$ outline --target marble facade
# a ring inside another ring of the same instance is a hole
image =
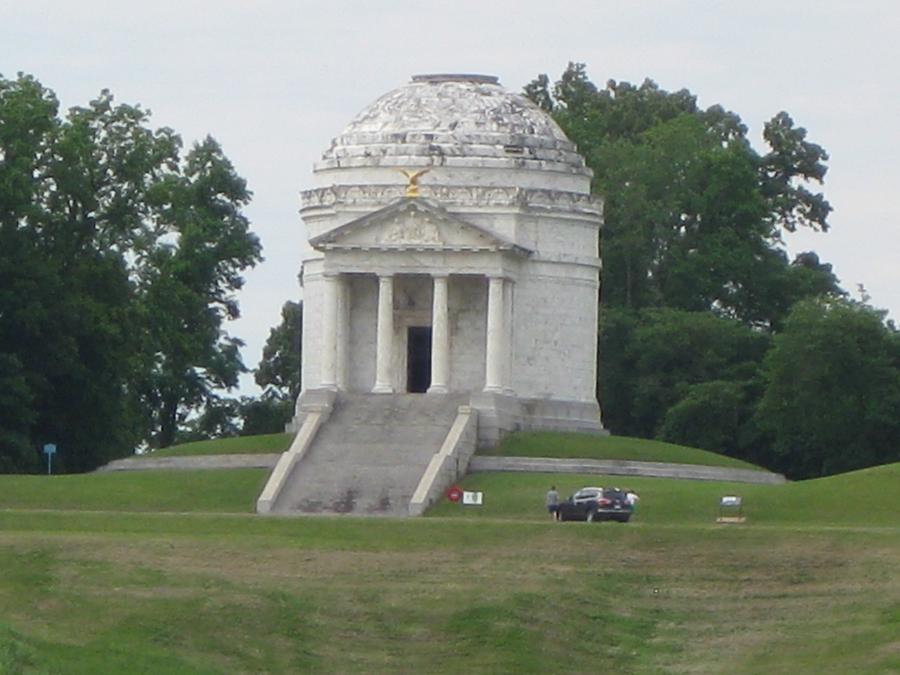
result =
[[[601,206],[590,194],[591,171],[552,119],[522,96],[505,91],[493,77],[469,75],[421,75],[367,107],[334,141],[314,170],[315,187],[302,193],[301,214],[309,237],[302,270],[304,310],[302,387],[294,427],[302,420],[304,405],[321,398],[322,392],[369,392],[380,395],[468,393],[479,416],[479,442],[489,445],[509,429],[602,430],[595,392],[597,360],[597,308],[600,264],[598,254]]]

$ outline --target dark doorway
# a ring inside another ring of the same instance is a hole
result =
[[[431,384],[431,356],[432,328],[428,326],[423,327],[411,325],[408,329],[407,342],[407,391],[411,393],[425,393]]]

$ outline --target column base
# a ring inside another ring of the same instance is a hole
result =
[[[394,390],[393,386],[388,384],[377,384],[372,388],[372,393],[378,393],[393,394]]]
[[[449,393],[449,388],[445,385],[432,385],[427,389],[426,393],[432,394],[430,393],[444,394]]]

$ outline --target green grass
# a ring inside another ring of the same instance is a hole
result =
[[[7,672],[86,673],[146,672],[151,673],[454,673],[464,666],[470,673],[592,673],[613,668],[620,673],[717,672],[890,673],[900,665],[896,651],[900,614],[900,581],[896,572],[900,535],[898,528],[864,529],[767,526],[655,525],[644,520],[628,526],[563,524],[540,521],[451,519],[257,518],[240,515],[5,511],[0,512],[0,658]]]
[[[543,506],[545,493],[553,483],[564,498],[583,486],[612,486],[635,489],[641,497],[635,521],[656,525],[700,525],[713,523],[719,512],[718,501],[724,495],[740,495],[743,499],[743,513],[750,523],[805,526],[900,526],[900,464],[893,464],[821,479],[777,485],[761,485],[740,483],[571,474],[478,473],[469,475],[460,484],[464,489],[484,492],[484,505],[479,507],[464,506],[444,500],[429,512],[430,516],[465,518],[528,520],[546,516]]]
[[[0,475],[0,508],[82,510],[140,511],[180,512],[185,511],[240,512],[255,512],[255,501],[264,484],[269,472],[264,469],[221,469],[200,471],[165,471],[105,472],[51,476],[31,475]]]
[[[275,518],[248,515],[267,472],[259,470],[109,472],[75,476],[0,476],[0,673],[436,673],[591,673],[613,669],[618,673],[892,673],[900,669],[900,489],[900,463],[812,481],[774,485],[570,475],[483,473],[465,478],[462,486],[486,492],[482,508],[442,504],[420,519],[328,517]],[[643,500],[632,524],[552,523],[543,509],[543,495],[552,480],[566,493],[588,483],[635,487]],[[729,492],[744,496],[746,524],[715,525],[718,498]]]
[[[200,441],[173,446],[155,451],[144,456],[148,458],[159,457],[205,455],[255,453],[263,454],[268,453],[279,453],[287,450],[293,438],[293,434],[287,433],[237,437]]]
[[[656,441],[636,438],[572,433],[546,432],[519,432],[507,436],[495,449],[478,452],[486,455],[531,457],[578,458],[605,460],[616,459],[621,460],[667,462],[753,469],[759,468],[747,462],[704,450]]]

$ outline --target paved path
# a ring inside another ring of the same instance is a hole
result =
[[[513,472],[572,473],[657,477],[767,484],[780,484],[786,482],[783,475],[760,470],[670,463],[615,460],[562,459],[548,458],[497,457],[474,455],[469,465],[469,472],[508,471]],[[274,468],[281,453],[268,454],[248,454],[206,455],[171,457],[135,457],[116,460],[98,469],[98,471],[185,470],[241,468]]]
[[[495,457],[474,455],[469,465],[469,472],[505,471],[514,472],[575,473],[673,478],[769,484],[780,484],[786,482],[783,475],[761,470],[682,464],[617,460],[562,459],[548,458]]]
[[[282,453],[268,453],[266,454],[242,454],[204,455],[165,457],[139,456],[115,460],[97,470],[101,471],[176,470],[219,469],[238,468],[262,468],[273,469]]]

